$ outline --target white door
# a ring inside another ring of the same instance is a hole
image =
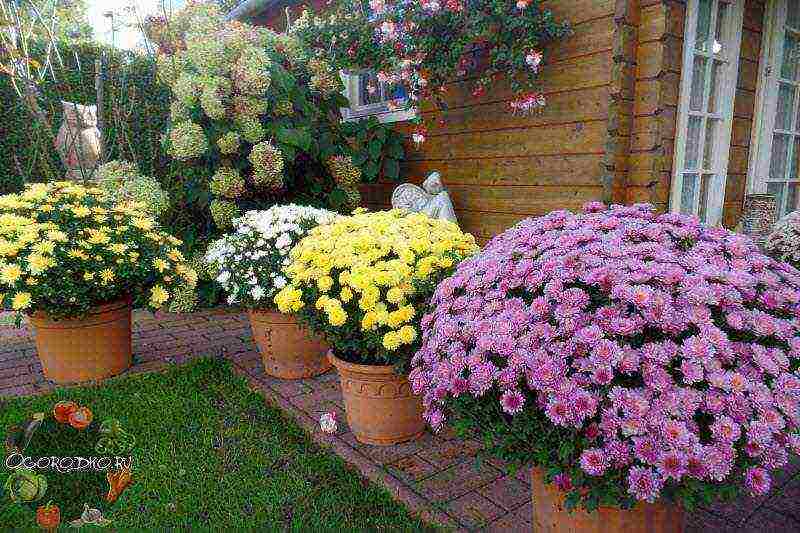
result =
[[[674,211],[696,215],[709,226],[719,224],[722,217],[731,135],[733,108],[737,82],[744,7],[745,0],[688,0],[686,4],[686,20],[673,178],[671,187],[670,208]]]
[[[751,160],[749,192],[773,194],[777,200],[779,217],[798,209],[798,160],[800,156],[800,0],[771,0],[767,6],[759,88],[759,107],[756,118],[756,132],[754,156]]]

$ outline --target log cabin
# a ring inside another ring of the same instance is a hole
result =
[[[401,177],[419,183],[430,171],[439,170],[454,202],[462,227],[483,242],[525,217],[540,215],[554,209],[578,209],[585,202],[595,200],[627,204],[647,201],[662,209],[695,214],[707,223],[734,228],[741,218],[745,198],[753,193],[774,195],[779,217],[798,208],[798,174],[800,147],[800,0],[543,0],[538,4],[572,25],[574,34],[545,48],[546,65],[539,80],[548,105],[534,116],[514,116],[506,110],[512,93],[501,83],[477,98],[471,95],[469,80],[454,80],[448,88],[448,104],[444,124],[428,123],[428,140],[418,148],[409,142]],[[324,0],[244,0],[228,16],[281,31],[287,16],[307,6],[317,11],[324,9]],[[351,108],[343,113],[354,118],[373,114],[409,134],[409,111],[389,111],[380,98],[365,102],[362,88],[370,73],[345,80]],[[362,187],[366,207],[387,208],[395,182],[382,182]]]

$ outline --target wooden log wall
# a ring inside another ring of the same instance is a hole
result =
[[[457,80],[447,85],[445,123],[438,124],[439,111],[424,106],[421,111],[428,127],[428,140],[419,148],[407,142],[407,158],[400,168],[404,180],[420,183],[429,172],[440,171],[453,199],[462,227],[484,242],[525,217],[541,215],[554,209],[579,209],[583,203],[593,200],[620,203],[651,202],[664,211],[668,207],[681,71],[685,2],[678,0],[546,0],[541,4],[559,19],[571,22],[575,34],[546,48],[541,85],[548,105],[535,116],[514,116],[507,111],[512,91],[502,83],[492,86],[484,96],[473,97],[471,80]],[[763,16],[763,0],[748,0],[725,209],[725,225],[735,226],[744,193]],[[388,208],[395,181],[363,185],[362,193],[365,206],[376,209]],[[257,22],[281,30],[286,16],[282,10],[261,16]],[[412,129],[408,123],[397,123],[395,127],[409,135]],[[314,0],[310,3],[321,6],[325,0]]]
[[[631,203],[643,201],[654,203],[663,209],[667,209],[673,167],[674,147],[682,61],[685,13],[685,1],[671,0],[641,0],[641,5],[635,88],[635,99],[627,201]],[[764,0],[747,0],[745,13],[728,172],[723,218],[723,224],[731,229],[738,223],[746,187],[749,153],[755,103],[755,93],[758,75],[764,13]]]

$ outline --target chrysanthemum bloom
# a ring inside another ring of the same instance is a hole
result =
[[[499,413],[496,427],[484,418],[473,428],[492,432],[500,452],[519,457],[519,449],[538,450],[527,458],[549,469],[558,469],[576,480],[574,493],[582,499],[589,489],[610,490],[653,502],[664,489],[693,489],[687,478],[713,486],[733,481],[756,493],[769,489],[768,471],[784,467],[800,432],[800,270],[762,255],[750,240],[721,228],[705,228],[694,218],[672,213],[658,215],[650,205],[606,207],[594,202],[580,215],[558,210],[540,218],[526,220],[492,240],[479,255],[460,264],[454,275],[440,283],[431,301],[431,312],[422,319],[423,345],[415,356],[409,379],[415,391],[423,396],[427,420],[437,429],[449,412],[469,423],[471,411],[488,406]],[[522,417],[513,426],[549,427],[521,440],[502,416]],[[621,478],[604,476],[611,466],[624,473],[625,486],[619,486]],[[559,453],[558,439],[570,439],[571,451]],[[552,443],[542,440],[549,431],[556,435]],[[540,450],[549,446],[551,454],[545,461]],[[518,392],[526,402],[518,409]]]
[[[206,153],[208,146],[208,140],[201,126],[195,123],[187,121],[174,126],[169,135],[169,153],[175,158],[181,160],[190,160],[201,156]]]

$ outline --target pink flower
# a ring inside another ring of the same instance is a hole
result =
[[[521,411],[525,402],[523,395],[519,391],[513,390],[506,390],[501,398],[501,404],[504,411],[509,414],[514,415]]]
[[[320,427],[323,432],[328,434],[332,434],[336,432],[338,427],[335,412],[328,412],[321,415],[320,420]]]
[[[686,466],[687,460],[684,454],[674,451],[669,451],[667,452],[663,452],[658,459],[657,466],[659,473],[666,479],[671,479],[678,480],[686,474]]]
[[[608,459],[605,454],[601,449],[593,448],[585,450],[581,455],[580,460],[580,467],[588,474],[594,476],[601,476],[609,466]]]
[[[745,484],[752,496],[761,496],[765,495],[769,492],[771,485],[771,477],[765,469],[758,467],[753,467],[748,469],[745,475]]]
[[[568,474],[564,473],[560,473],[554,476],[553,481],[561,492],[567,492],[572,490],[573,486],[571,478]]]
[[[653,504],[658,498],[663,485],[663,481],[653,469],[649,468],[634,466],[629,470],[628,479],[628,492],[639,500],[647,501]]]

